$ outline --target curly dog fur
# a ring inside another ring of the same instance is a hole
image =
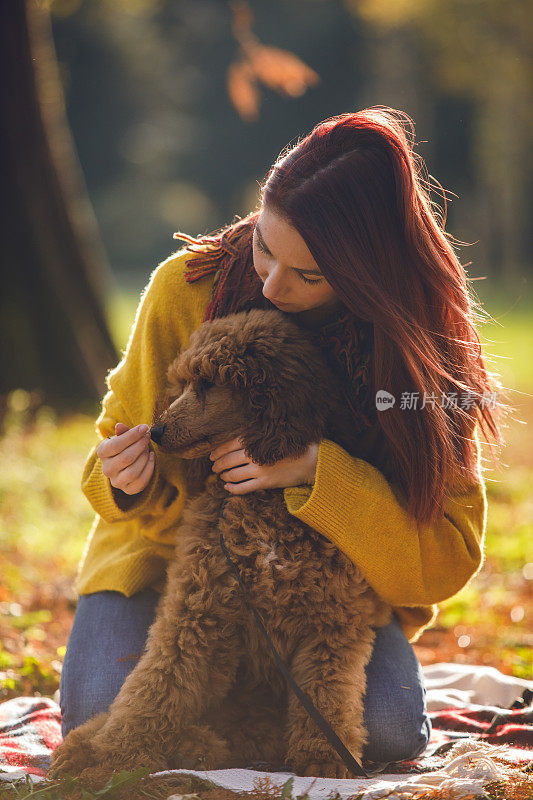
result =
[[[108,711],[72,731],[55,753],[51,774],[89,774],[96,769],[131,769],[147,765],[152,771],[179,767],[211,769],[246,766],[255,762],[284,763],[300,775],[345,777],[348,773],[342,761],[287,687],[245,603],[219,543],[219,529],[237,560],[243,579],[273,641],[300,687],[308,694],[357,759],[367,738],[363,723],[363,701],[366,685],[365,670],[373,649],[375,628],[388,623],[391,609],[372,591],[356,566],[328,540],[287,512],[281,489],[256,491],[242,496],[230,496],[212,472],[208,456],[214,446],[241,435],[247,456],[262,465],[302,454],[310,443],[326,436],[353,451],[355,444],[342,426],[342,404],[333,378],[308,334],[278,311],[253,310],[204,323],[192,336],[188,347],[167,370],[173,401],[156,422],[154,436],[163,452],[189,459],[191,495],[176,532],[175,554],[144,653]],[[229,498],[221,518],[223,499]]]

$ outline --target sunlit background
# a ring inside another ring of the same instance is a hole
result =
[[[431,172],[450,193],[448,229],[460,240],[473,244],[463,251],[463,260],[472,262],[471,274],[515,278],[530,271],[532,201],[531,132],[533,113],[531,81],[531,27],[526,3],[489,0],[472,2],[425,0],[273,0],[244,4],[205,0],[58,0],[52,3],[53,29],[69,120],[109,261],[117,275],[128,273],[140,277],[173,249],[172,231],[207,232],[250,210],[257,200],[257,183],[286,144],[309,131],[320,119],[382,103],[407,112],[416,123],[417,148]]]

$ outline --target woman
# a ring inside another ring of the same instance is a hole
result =
[[[213,470],[231,494],[243,494],[260,488],[283,487],[288,511],[330,539],[359,566],[374,589],[395,607],[394,622],[379,630],[368,670],[364,720],[370,736],[363,757],[379,764],[415,757],[425,748],[430,734],[421,669],[410,643],[435,619],[435,604],[457,593],[480,567],[487,506],[476,423],[501,442],[493,407],[494,383],[485,368],[465,274],[431,206],[406,129],[407,117],[390,109],[376,108],[328,119],[276,160],[262,188],[260,209],[215,235],[196,239],[176,233],[190,244],[158,267],[142,297],[126,353],[107,379],[109,387],[97,425],[99,440],[89,455],[81,486],[97,513],[76,582],[80,597],[60,684],[64,734],[110,704],[142,651],[172,547],[173,528],[180,516],[187,493],[182,461],[151,450],[149,426],[165,388],[166,367],[203,320],[254,307],[276,307],[313,332],[341,383],[351,423],[359,436],[357,452],[349,453],[327,439],[313,444],[301,458],[260,467],[248,458],[237,438],[212,451]]]

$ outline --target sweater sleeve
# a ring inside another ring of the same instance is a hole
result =
[[[289,512],[335,543],[361,570],[368,582],[380,596],[395,606],[428,606],[445,600],[457,593],[480,568],[483,560],[483,542],[486,525],[487,507],[486,491],[480,469],[480,448],[477,429],[474,433],[478,457],[478,479],[445,500],[443,516],[431,525],[421,524],[406,511],[406,502],[398,487],[387,481],[381,472],[365,460],[351,456],[337,444],[326,439],[320,441],[315,484],[311,487],[298,486],[284,490],[284,498]]]
[[[201,322],[209,294],[209,286],[187,285],[184,279],[185,260],[191,258],[191,253],[184,250],[166,260],[155,269],[141,299],[126,349],[120,362],[105,378],[109,390],[102,401],[102,411],[96,422],[97,441],[90,452],[82,476],[82,490],[96,512],[107,522],[124,521],[144,514],[160,514],[168,505],[176,491],[171,479],[177,466],[156,451],[155,469],[149,484],[141,493],[131,496],[111,486],[109,479],[102,473],[102,463],[96,454],[97,445],[106,437],[114,435],[115,422],[122,422],[129,427],[144,423],[152,423],[157,400],[165,395],[167,367],[180,351],[188,346],[190,335]]]

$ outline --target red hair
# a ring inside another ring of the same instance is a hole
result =
[[[394,395],[395,405],[377,414],[381,430],[388,442],[395,479],[407,499],[407,510],[422,523],[430,523],[442,515],[445,495],[480,479],[474,430],[477,420],[487,443],[490,435],[501,446],[500,417],[511,408],[495,397],[502,387],[497,375],[487,371],[475,323],[489,317],[475,299],[470,281],[453,248],[453,237],[444,231],[446,199],[443,189],[444,212],[432,203],[424,162],[413,150],[414,124],[405,113],[384,107],[375,107],[358,112],[338,115],[321,122],[309,134],[281,153],[261,186],[261,203],[284,217],[304,239],[320,270],[354,318],[372,326],[373,335],[369,396],[373,403],[379,389]],[[267,302],[252,263],[252,232],[260,212],[256,210],[214,236],[204,236],[196,240],[180,232],[174,236],[189,241],[193,251],[198,243],[213,244],[215,249],[197,261],[190,281],[217,270],[214,293],[205,319]],[[402,397],[426,398],[425,408],[401,408]],[[453,393],[457,393],[457,405],[444,405]]]
[[[323,121],[291,149],[284,151],[273,165],[262,188],[262,203],[287,219],[305,241],[323,275],[349,309],[361,319],[374,324],[373,393],[383,389],[396,396],[395,406],[379,414],[380,425],[392,449],[399,483],[409,501],[409,510],[422,522],[430,522],[441,513],[445,492],[463,477],[467,482],[480,480],[473,431],[476,417],[486,440],[489,434],[502,444],[497,415],[508,405],[494,402],[495,390],[502,388],[497,375],[487,371],[475,322],[482,319],[482,308],[472,298],[468,278],[444,229],[446,204],[445,193],[442,225],[430,198],[424,163],[413,151],[414,126],[407,114],[378,106],[360,112],[342,114]],[[399,408],[403,392],[437,400],[420,411]],[[452,392],[458,392],[457,407],[445,408],[442,400]]]

